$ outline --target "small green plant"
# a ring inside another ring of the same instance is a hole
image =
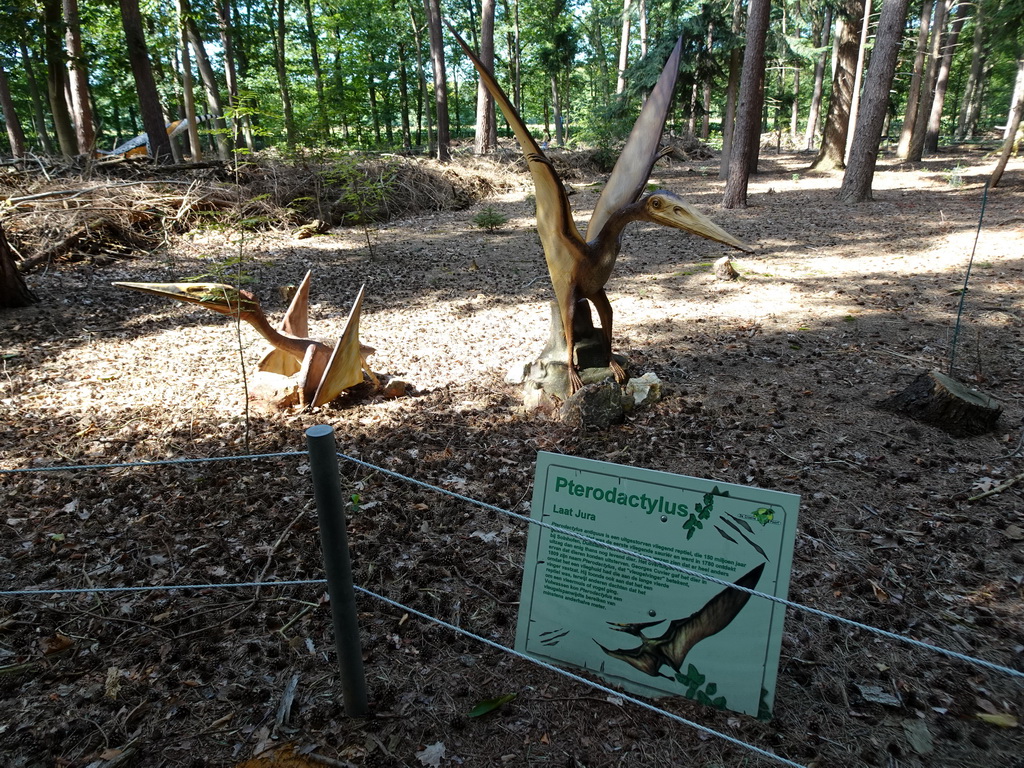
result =
[[[493,232],[507,223],[508,218],[491,206],[487,206],[480,211],[473,219],[473,223],[478,227],[487,229],[489,232]]]
[[[958,163],[955,167],[948,169],[944,174],[947,185],[951,187],[958,188],[964,186],[965,182],[964,173],[964,168]]]

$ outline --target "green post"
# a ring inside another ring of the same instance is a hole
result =
[[[369,714],[354,593],[343,500],[333,427],[327,425],[316,425],[305,430],[319,523],[322,550],[328,587],[345,710],[350,716],[361,717]]]

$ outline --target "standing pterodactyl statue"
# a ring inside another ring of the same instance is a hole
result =
[[[672,192],[661,189],[641,198],[655,161],[663,155],[657,150],[671,101],[679,66],[682,38],[677,43],[654,89],[650,94],[595,207],[584,239],[574,222],[568,196],[554,168],[503,91],[462,38],[448,25],[450,30],[476,68],[482,82],[498,104],[524,152],[535,186],[538,230],[556,296],[568,350],[568,394],[574,394],[583,384],[575,365],[573,321],[578,300],[589,299],[598,311],[608,363],[620,385],[626,381],[626,374],[611,355],[613,311],[604,289],[614,267],[625,226],[633,221],[649,221],[676,228],[747,251],[751,248],[713,223]]]
[[[661,667],[666,665],[678,672],[690,650],[700,641],[719,632],[729,625],[750,599],[750,593],[728,587],[710,600],[699,610],[686,618],[671,621],[666,631],[658,638],[648,638],[643,633],[644,629],[663,622],[659,621],[627,624],[609,623],[615,630],[625,632],[640,638],[641,644],[633,648],[611,650],[598,643],[599,647],[608,655],[626,662],[642,672],[652,676],[671,677],[660,672]],[[763,562],[734,583],[751,590],[756,587],[764,568]]]
[[[341,336],[333,348],[326,343],[308,338],[308,309],[310,273],[306,273],[292,300],[279,329],[274,328],[267,318],[258,300],[252,293],[228,285],[213,283],[147,283],[115,282],[114,285],[199,305],[228,316],[238,317],[251,325],[274,347],[258,363],[258,370],[267,377],[279,377],[292,386],[280,387],[276,381],[267,391],[297,389],[297,401],[302,407],[320,406],[333,400],[344,390],[362,382],[364,369],[376,386],[378,382],[364,359],[375,350],[359,343],[359,321],[365,286],[360,289]],[[275,405],[281,406],[294,403],[287,395]]]

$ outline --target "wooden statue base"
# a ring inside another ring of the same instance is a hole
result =
[[[930,371],[919,376],[904,390],[878,403],[879,408],[907,415],[916,420],[936,426],[957,437],[983,434],[994,429],[1002,410],[1001,404],[989,396],[972,389],[937,371]]]

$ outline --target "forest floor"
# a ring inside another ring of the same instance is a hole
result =
[[[653,371],[664,383],[664,399],[604,431],[588,431],[523,411],[519,388],[504,382],[509,368],[538,354],[547,337],[550,289],[525,184],[467,209],[388,222],[367,233],[355,226],[300,240],[281,230],[244,236],[208,227],[170,236],[166,247],[103,265],[58,263],[27,276],[40,304],[0,313],[0,469],[302,451],[308,426],[330,423],[345,455],[508,510],[529,514],[536,452],[548,451],[795,493],[802,497],[789,597],[796,602],[1017,669],[1024,669],[1024,482],[997,489],[1024,472],[1024,170],[1018,160],[988,197],[956,347],[956,376],[1004,404],[996,431],[963,439],[875,407],[924,371],[948,368],[954,327],[991,161],[978,150],[948,150],[918,166],[881,162],[872,203],[846,207],[834,199],[840,177],[807,173],[808,155],[766,155],[745,210],[722,210],[716,162],[658,164],[653,180],[681,194],[756,251],[736,256],[739,280],[717,281],[710,269],[725,247],[649,224],[630,229],[608,291],[616,313],[615,344],[636,375]],[[323,585],[174,591],[163,585],[320,579],[322,570],[308,461],[283,458],[7,475],[1,481],[0,590],[148,586],[154,591],[0,596],[0,762],[6,768],[149,766],[695,766],[770,765],[738,747],[562,677],[364,596],[357,599],[372,718],[345,717]],[[1024,686],[1013,678],[790,609],[786,620],[773,720],[763,722],[676,697],[657,700],[668,710],[807,766],[1024,766]],[[346,491],[359,498],[348,513],[356,584],[507,646],[513,644],[527,530],[518,521],[360,465],[341,462]],[[312,271],[311,333],[337,336],[360,285],[367,285],[360,332],[376,373],[409,382],[410,395],[388,400],[365,385],[314,411],[246,415],[238,348],[251,372],[264,346],[255,333],[209,311],[111,287],[113,280],[168,282],[202,274],[238,255],[273,319],[285,308],[276,290]],[[595,177],[575,184],[573,206],[583,220],[599,194]],[[471,221],[487,205],[509,218],[492,234]],[[467,717],[480,701],[508,694],[519,696],[485,717]]]

